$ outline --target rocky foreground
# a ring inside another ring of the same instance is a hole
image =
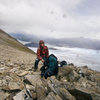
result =
[[[29,64],[23,63],[13,63],[4,61],[0,61],[0,100],[100,100],[100,72],[95,71],[88,69],[89,68],[85,66],[83,67],[76,67],[73,65],[72,64],[62,67],[59,68],[59,71],[57,76],[53,76],[47,79],[47,80],[43,78],[40,77],[40,71],[38,70],[37,72],[33,72],[32,67],[33,67],[33,63]],[[41,63],[40,66],[42,66]]]

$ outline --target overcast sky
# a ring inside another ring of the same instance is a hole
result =
[[[0,0],[0,28],[4,30],[9,33],[17,33],[34,34],[38,36],[43,36],[60,38],[71,37],[83,37],[99,39],[100,37],[100,0]]]

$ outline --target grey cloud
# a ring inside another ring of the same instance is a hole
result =
[[[86,4],[86,0],[85,1],[85,3],[83,3],[83,0],[61,0],[21,0],[0,0],[0,28],[1,28],[10,33],[18,33],[34,34],[40,36],[54,37],[58,38],[65,37],[83,37],[94,38],[98,39],[98,36],[100,36],[100,32],[99,30],[100,24],[99,19],[100,21],[100,16],[97,17],[97,15],[86,15],[88,14],[83,15],[81,11],[76,9],[80,8],[80,6],[84,7],[86,6],[82,4]],[[98,5],[97,7],[100,9],[100,8]],[[89,0],[87,2],[88,4]]]

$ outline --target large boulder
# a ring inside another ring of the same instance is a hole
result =
[[[36,85],[37,85],[41,86],[42,84],[41,78],[39,73],[32,75],[26,75],[25,77],[25,81],[29,81],[29,83],[36,87]]]
[[[65,66],[67,67],[63,67],[59,68],[59,70],[57,78],[58,80],[62,80],[63,82],[62,78],[63,79],[67,81],[72,82],[77,81],[80,77],[80,76],[75,70],[76,68],[72,66]]]
[[[65,86],[63,85],[62,87],[62,83],[56,80],[56,79],[54,80],[50,80],[53,82],[48,82],[47,86],[48,84],[47,89],[48,87],[48,92],[52,92],[56,94],[57,95],[59,95],[62,99],[63,100],[76,100],[65,88],[61,88]]]
[[[97,85],[97,84],[88,80],[84,78],[82,78],[77,82],[75,82],[68,84],[65,85],[64,83],[66,89],[78,100],[100,100],[99,97],[100,99],[100,89]]]
[[[50,81],[48,81],[48,89],[49,93],[51,91],[56,94],[60,96],[63,100],[69,100],[70,97],[71,99],[72,100],[72,98],[76,99],[77,100],[100,100],[100,89],[97,83],[98,82],[94,82],[87,79],[87,77],[81,77],[76,81],[72,82],[72,81],[61,82],[55,79],[50,79]]]

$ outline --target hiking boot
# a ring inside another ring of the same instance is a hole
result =
[[[42,77],[43,79],[44,73],[39,74],[41,75],[41,79]]]

